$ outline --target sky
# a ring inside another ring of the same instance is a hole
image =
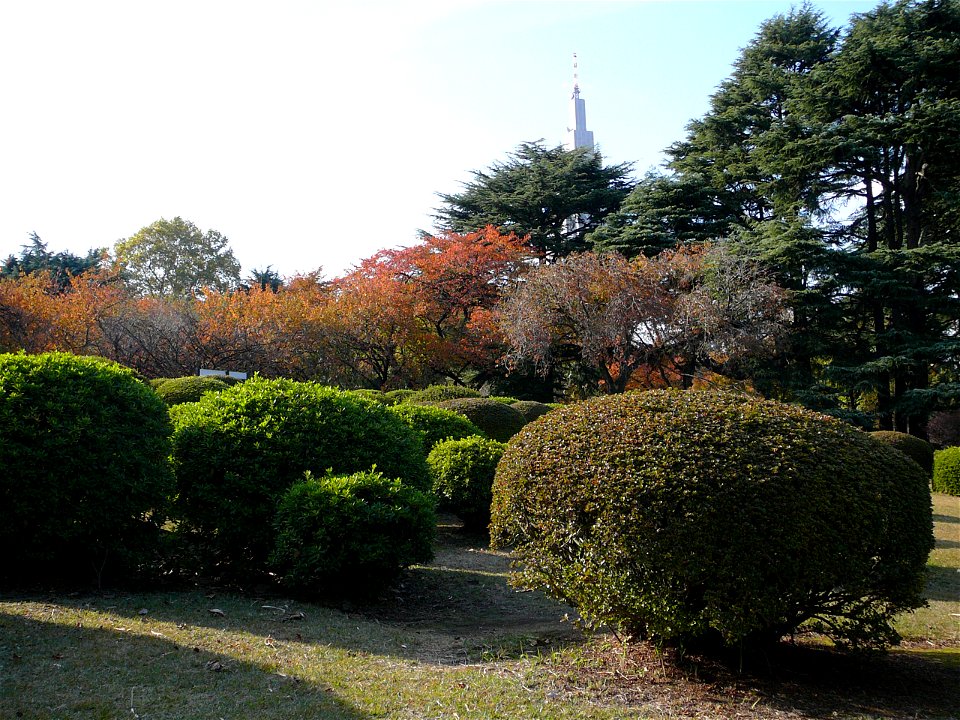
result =
[[[700,0],[593,2],[458,0],[251,1],[245,0],[16,0],[0,4],[0,258],[18,253],[35,231],[53,252],[110,247],[160,218],[180,217],[225,235],[244,272],[269,267],[285,276],[318,270],[333,278],[380,249],[416,243],[419,230],[431,231],[440,193],[458,192],[474,170],[485,170],[528,140],[561,145],[568,125],[575,53],[588,126],[606,163],[632,162],[636,178],[663,162],[663,148],[684,137],[686,123],[706,113],[711,95],[765,20],[801,4],[774,0]],[[834,26],[845,27],[851,15],[875,8],[873,0],[813,0]]]

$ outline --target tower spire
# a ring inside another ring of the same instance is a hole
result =
[[[585,102],[580,96],[578,69],[578,58],[576,53],[573,53],[573,76],[574,82],[571,100],[571,124],[568,128],[568,137],[565,145],[569,151],[582,147],[593,150],[594,146],[593,132],[587,129],[585,115]]]
[[[573,89],[573,98],[576,99],[579,95],[578,68],[578,63],[577,54],[573,52],[573,78],[574,82]]]

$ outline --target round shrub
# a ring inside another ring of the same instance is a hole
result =
[[[427,461],[433,480],[433,489],[441,508],[457,514],[464,522],[465,527],[472,530],[486,529],[490,520],[491,491],[497,465],[504,451],[505,443],[474,436],[461,439],[446,440],[435,445],[428,456]]]
[[[482,431],[466,417],[453,411],[433,406],[401,404],[388,408],[422,437],[424,451],[429,452],[438,442],[450,438],[463,438],[475,435],[483,435]]]
[[[960,447],[950,447],[936,452],[935,456],[932,486],[934,491],[951,495],[960,495]]]
[[[398,389],[396,390],[388,391],[384,393],[385,404],[395,405],[403,402],[417,391],[410,389]]]
[[[928,442],[915,436],[905,433],[893,431],[875,431],[870,434],[876,439],[894,448],[916,462],[929,477],[933,473],[934,447]]]
[[[171,430],[164,402],[128,368],[97,358],[52,353],[40,355],[0,354],[0,548],[5,559],[1,571],[20,577],[42,576],[48,578],[51,567],[58,568],[58,574],[132,569],[154,549],[165,506],[174,486],[168,460]]]
[[[314,477],[308,472],[305,479],[287,489],[279,503],[275,519],[276,543],[269,562],[284,585],[292,590],[328,597],[369,597],[386,588],[406,566],[431,560],[436,520],[431,496],[375,472],[368,471],[345,476]]]
[[[437,407],[453,411],[465,416],[491,438],[505,443],[523,428],[526,423],[524,416],[510,405],[505,404],[485,398],[460,398],[437,403]]]
[[[479,391],[465,386],[449,385],[431,385],[424,389],[412,392],[404,397],[403,402],[412,404],[435,403],[453,399],[464,398],[477,398],[481,396]]]
[[[495,546],[513,546],[521,571],[514,582],[545,590],[577,607],[588,622],[610,624],[626,633],[667,643],[744,644],[772,642],[810,619],[837,642],[863,647],[880,646],[898,639],[889,622],[894,613],[923,605],[924,565],[933,543],[930,496],[926,478],[916,464],[852,426],[798,407],[715,392],[652,391],[605,397],[559,408],[533,422],[510,442],[498,468],[493,494],[491,533]]]
[[[552,409],[549,405],[535,401],[518,401],[510,405],[522,415],[527,423],[531,422],[536,419],[547,413]]]
[[[174,423],[173,456],[178,492],[175,507],[185,529],[197,531],[217,557],[238,565],[260,566],[274,544],[271,526],[276,504],[283,493],[307,471],[351,473],[376,469],[413,487],[428,491],[430,487],[424,451],[417,435],[386,407],[345,392],[311,383],[254,378],[218,394],[205,394],[199,402],[176,406],[169,411]]]
[[[508,405],[512,405],[520,401],[516,397],[509,396],[489,395],[488,399]]]
[[[148,380],[148,385],[155,390],[157,389],[164,383],[172,378],[161,377],[159,378],[155,378]]]
[[[221,392],[231,386],[218,377],[214,376],[186,376],[182,377],[169,379],[157,386],[155,390],[168,406],[178,405],[183,403],[198,401],[206,392]]]
[[[389,405],[394,404],[387,400],[385,394],[379,390],[371,389],[355,389],[355,390],[348,391],[366,399],[376,402],[382,405]]]

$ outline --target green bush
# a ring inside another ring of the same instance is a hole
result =
[[[474,436],[461,439],[449,439],[435,445],[428,456],[427,461],[433,480],[433,489],[441,508],[457,514],[464,522],[465,527],[472,530],[485,530],[489,524],[492,486],[497,465],[506,447],[504,443]]]
[[[414,404],[436,403],[449,400],[461,398],[476,398],[480,397],[480,393],[476,390],[465,386],[449,385],[432,385],[420,390],[414,391],[403,398],[402,402]]]
[[[155,387],[156,392],[168,406],[178,405],[183,403],[198,401],[206,392],[221,392],[231,386],[218,377],[214,376],[186,376],[182,377],[169,379]]]
[[[522,429],[526,423],[524,416],[510,405],[486,398],[460,398],[437,403],[437,407],[456,412],[466,417],[490,438],[506,443],[510,438]]]
[[[432,448],[440,441],[450,438],[463,438],[475,435],[483,436],[483,432],[466,417],[451,410],[446,410],[435,406],[400,404],[388,408],[421,436],[425,452],[429,453]]]
[[[519,401],[516,397],[509,396],[489,395],[488,399],[505,404],[509,405],[513,405]]]
[[[547,413],[553,408],[549,405],[535,401],[518,401],[510,405],[522,415],[527,423],[531,422],[536,419]]]
[[[667,643],[720,642],[733,646],[773,641],[811,619],[837,642],[863,647],[880,646],[898,639],[889,622],[895,613],[923,605],[924,567],[933,542],[930,495],[926,478],[916,464],[852,426],[798,407],[712,392],[655,391],[598,398],[557,409],[535,421],[511,441],[498,467],[493,494],[491,534],[496,547],[512,546],[521,571],[514,581],[526,587],[541,588],[574,605],[589,623],[606,623],[626,633]]]
[[[893,431],[875,431],[870,434],[876,439],[894,448],[916,462],[929,477],[933,473],[934,447],[928,442],[915,436],[905,433]]]
[[[366,399],[376,402],[382,405],[392,405],[393,403],[388,401],[384,393],[379,390],[371,389],[355,389],[355,390],[348,391]]]
[[[960,495],[960,447],[950,447],[936,452],[935,456],[932,486],[934,491],[951,495]]]
[[[161,377],[159,378],[155,378],[148,380],[149,386],[155,390],[157,389],[164,383],[172,378]]]
[[[315,472],[354,473],[375,468],[412,486],[428,492],[430,485],[423,447],[415,433],[387,408],[349,393],[310,383],[255,378],[218,394],[207,394],[198,402],[170,408],[174,424],[173,455],[178,491],[175,508],[185,530],[194,531],[209,545],[214,557],[234,564],[240,570],[260,567],[273,545],[271,524],[278,499],[308,470]]]
[[[37,355],[0,354],[0,549],[5,557],[1,572],[17,577],[42,577],[49,581],[52,567],[60,578],[92,572],[131,570],[155,549],[158,529],[174,484],[168,461],[171,430],[165,405],[131,370],[104,360],[61,353]]]
[[[390,405],[395,405],[403,402],[417,391],[410,389],[398,389],[396,390],[388,391],[384,393],[385,404]]]
[[[269,562],[284,585],[292,590],[328,597],[370,597],[384,589],[410,564],[431,560],[436,520],[431,496],[377,473],[369,471],[346,476],[313,477],[308,471],[305,479],[288,488],[280,501],[275,519],[276,545]]]

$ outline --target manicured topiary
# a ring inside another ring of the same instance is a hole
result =
[[[929,477],[933,473],[934,447],[928,442],[915,436],[905,433],[893,431],[877,431],[870,433],[874,438],[894,448],[913,460],[919,465]]]
[[[349,391],[355,394],[366,399],[376,402],[382,405],[389,405],[394,404],[387,400],[384,393],[379,390],[371,389],[357,389]]]
[[[165,377],[161,377],[159,378],[155,378],[148,380],[149,386],[155,390],[170,379]]]
[[[326,597],[369,597],[386,588],[407,565],[432,559],[432,545],[436,522],[432,497],[376,472],[369,471],[346,476],[314,477],[310,474],[286,490],[279,504],[275,519],[276,541],[269,563],[284,585],[293,590]]]
[[[231,386],[218,377],[214,376],[186,376],[182,377],[169,379],[155,388],[156,392],[168,406],[178,405],[183,403],[198,401],[206,392],[221,392]]]
[[[416,391],[409,389],[398,389],[396,390],[388,391],[384,393],[385,404],[390,405],[395,405],[404,402],[406,398],[407,398],[414,394]]]
[[[522,414],[528,423],[547,413],[552,409],[549,405],[535,401],[517,401],[510,406]]]
[[[422,438],[424,450],[428,453],[438,442],[450,438],[463,438],[475,435],[483,435],[482,431],[464,415],[434,406],[401,404],[388,408],[396,415],[418,433]]]
[[[436,403],[448,400],[462,398],[476,398],[481,396],[479,391],[465,386],[449,385],[431,385],[424,389],[412,392],[404,397],[403,402],[413,404]]]
[[[950,447],[936,452],[935,456],[932,485],[933,491],[953,495],[960,495],[960,447]]]
[[[473,530],[486,530],[490,520],[491,490],[497,465],[504,451],[505,443],[474,436],[461,439],[449,439],[436,444],[428,456],[427,461],[433,480],[433,489],[441,508],[453,512],[463,520],[466,528]]]
[[[585,620],[665,643],[719,642],[734,646],[774,640],[812,619],[838,642],[877,647],[897,639],[888,621],[898,612],[923,605],[924,567],[932,543],[931,504],[927,480],[916,464],[851,425],[793,406],[711,392],[656,391],[604,397],[560,408],[536,420],[510,442],[497,470],[490,531],[496,547],[512,546],[521,570],[514,582],[526,587],[541,588],[577,607]]]
[[[413,431],[385,407],[348,393],[310,383],[255,378],[218,394],[207,394],[198,402],[170,408],[174,425],[173,454],[178,490],[176,507],[183,529],[197,532],[214,554],[240,566],[260,567],[273,545],[272,520],[278,498],[308,470],[315,472],[353,473],[375,468],[413,487],[428,491],[431,486],[421,442]]]
[[[460,398],[437,403],[437,407],[454,411],[467,417],[489,437],[502,442],[506,442],[514,435],[521,430],[526,423],[524,416],[510,405],[505,404],[486,398]]]
[[[0,574],[51,579],[95,573],[130,570],[153,551],[173,484],[168,460],[171,430],[164,402],[130,370],[106,360],[60,353],[0,355],[0,551],[3,557]]]

